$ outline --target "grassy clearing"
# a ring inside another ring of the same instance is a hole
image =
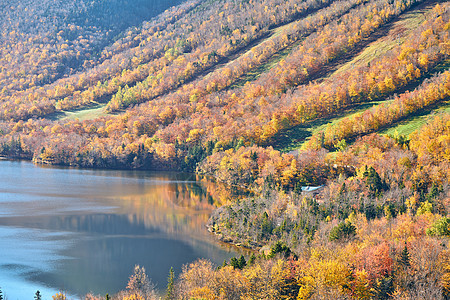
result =
[[[353,116],[381,103],[387,103],[393,100],[388,100],[386,101],[376,101],[357,105],[339,114],[329,118],[323,118],[294,127],[282,133],[276,137],[272,145],[276,149],[282,152],[289,152],[301,148],[302,146],[310,136],[324,130],[330,123],[332,126],[344,118]]]
[[[104,112],[104,106],[105,108],[106,104],[97,104],[97,105],[72,111],[63,111],[57,114],[55,118],[53,119],[60,120],[75,120],[77,119],[81,121],[87,120],[91,120],[108,114]]]
[[[426,110],[419,114],[406,119],[398,123],[391,127],[385,129],[380,132],[381,134],[392,135],[396,133],[402,135],[408,136],[415,131],[419,129],[426,124],[430,117],[440,113],[450,113],[450,100],[442,103],[440,107],[429,110]]]
[[[241,57],[248,55],[253,52],[255,48],[259,47],[263,44],[269,42],[284,32],[284,30],[290,26],[298,20],[292,20],[292,21],[278,27],[271,29],[267,35],[267,36],[256,40],[236,53],[230,56],[225,63],[221,63],[215,66],[204,74],[204,78],[206,78],[212,74],[215,71],[231,64]],[[234,84],[233,84],[228,88],[232,89],[238,87],[243,86],[246,82],[255,80],[261,74],[267,71],[281,60],[282,58],[287,56],[294,47],[300,43],[300,41],[298,41],[293,44],[273,55],[268,61],[257,67],[248,71],[246,75],[241,78],[236,80]]]
[[[301,149],[304,144],[308,139],[311,136],[325,130],[328,125],[334,125],[339,122],[344,118],[351,117],[368,109],[374,106],[386,103],[394,100],[388,100],[386,101],[364,103],[333,117],[320,119],[301,125],[292,128],[278,135],[272,145],[275,149],[286,153],[294,150]],[[409,136],[410,134],[419,129],[428,122],[429,118],[441,113],[450,113],[450,100],[441,103],[439,107],[435,107],[431,109],[423,110],[420,114],[416,114],[406,119],[380,131],[377,133],[388,135],[392,135],[397,134]]]
[[[243,86],[245,83],[254,81],[262,74],[268,71],[276,65],[280,61],[284,58],[289,55],[293,48],[300,44],[303,39],[300,40],[278,52],[273,55],[265,62],[259,66],[247,72],[244,76],[239,79],[230,87],[231,89]]]
[[[409,136],[413,132],[420,128],[427,123],[428,118],[433,115],[440,113],[450,113],[450,100],[440,102],[437,106],[427,109],[426,109],[417,114],[415,114],[401,121],[396,123],[391,126],[380,131],[379,133],[383,134],[392,135],[396,132],[399,134]],[[450,58],[437,65],[433,70],[432,70],[421,79],[424,80],[430,78],[434,75],[440,72],[450,69]]]
[[[430,4],[425,6],[421,6],[400,16],[392,25],[389,24],[385,25],[390,27],[389,31],[380,38],[373,42],[357,55],[341,65],[336,67],[336,71],[332,72],[322,78],[314,78],[317,79],[322,79],[326,77],[339,76],[340,73],[357,66],[368,64],[375,59],[383,55],[391,50],[396,46],[403,43],[410,32],[419,26],[425,19],[424,13],[432,8],[435,4]],[[300,40],[276,53],[264,63],[256,68],[250,71],[244,76],[235,82],[230,88],[234,88],[242,86],[246,83],[256,80],[262,73],[266,72],[276,65],[279,61],[288,56],[292,49],[299,45],[303,39]],[[273,32],[267,40],[269,40],[282,33],[284,28],[291,24],[287,24],[273,30]]]
[[[435,5],[428,5],[428,6],[415,9],[400,16],[398,20],[392,26],[387,35],[373,42],[358,55],[351,60],[344,64],[334,72],[331,76],[337,75],[356,66],[366,65],[375,59],[385,54],[394,48],[394,47],[403,43],[410,32],[416,28],[425,21],[425,12],[433,7]]]
[[[375,59],[387,53],[399,44],[403,43],[408,34],[425,20],[424,13],[428,10],[435,6],[430,4],[425,6],[420,6],[413,10],[400,16],[391,26],[387,34],[379,38],[375,41],[371,43],[352,59],[343,64],[327,77],[339,76],[339,73],[343,72],[353,67],[368,64]],[[388,103],[391,99],[386,101],[379,101],[361,104],[345,111],[333,117],[321,119],[289,129],[276,137],[272,145],[278,150],[285,152],[292,151],[301,148],[307,139],[312,135],[324,130],[329,124],[334,125],[342,119],[362,112],[376,105],[383,103]],[[428,113],[424,112],[424,115],[413,117],[416,123],[406,124],[407,120],[402,124],[404,127],[398,128],[394,126],[391,132],[399,131],[406,132],[411,132],[426,122],[426,117],[430,112],[429,110]],[[432,72],[441,71],[449,67],[450,64],[448,60],[436,68]],[[414,88],[422,81],[413,83],[410,88]],[[447,104],[447,111],[450,111],[450,105]]]

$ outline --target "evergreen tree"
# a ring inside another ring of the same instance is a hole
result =
[[[302,191],[302,187],[301,183],[297,183],[299,182],[295,183],[293,192],[299,195],[301,195]]]
[[[0,300],[1,300],[5,299],[3,298],[3,294],[1,288],[0,289]]]
[[[374,197],[379,196],[382,191],[383,189],[384,191],[384,185],[379,175],[373,167],[370,167],[368,170],[366,167],[366,170],[363,175],[366,179],[366,183],[371,193],[371,196]]]
[[[400,264],[405,267],[409,267],[410,265],[410,256],[409,252],[407,248],[406,241],[405,244],[403,251],[401,253],[399,261]]]
[[[352,237],[356,235],[356,227],[352,224],[349,222],[343,222],[331,229],[329,236],[329,240],[332,241],[343,239],[347,239]]]
[[[236,257],[231,258],[230,260],[230,264],[233,268],[238,269],[243,269],[247,264],[247,263],[244,256],[242,254],[241,256],[238,260]]]
[[[254,153],[252,150],[251,155],[252,160],[256,162],[258,159],[258,154],[255,150]]]
[[[287,258],[290,256],[291,252],[290,248],[280,241],[278,241],[272,246],[269,255],[267,256],[271,258],[273,257],[277,254],[279,253],[283,255],[286,259]]]
[[[375,299],[386,300],[391,298],[394,291],[394,285],[392,277],[382,277],[381,279],[377,280],[378,281],[374,284],[374,288]]]
[[[235,269],[239,269],[239,262],[237,258],[235,257],[234,257],[230,259],[230,265]]]
[[[220,267],[224,267],[228,265],[227,261],[225,260],[224,259],[222,266]]]
[[[241,256],[238,262],[239,262],[239,269],[243,269],[247,264],[247,263],[243,255],[241,255]]]
[[[175,299],[174,288],[174,272],[173,267],[171,267],[169,273],[167,288],[166,296],[165,298],[166,300],[170,300]]]
[[[255,262],[256,258],[255,254],[253,253],[252,253],[249,259],[248,265],[251,265]]]
[[[261,228],[261,232],[263,237],[267,237],[271,234],[272,234],[273,229],[273,225],[267,213],[268,212],[264,212],[263,217],[262,215],[262,220],[260,228]]]

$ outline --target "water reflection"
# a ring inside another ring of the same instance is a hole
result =
[[[25,275],[29,280],[52,286],[58,289],[64,289],[70,291],[93,291],[100,294],[112,293],[119,288],[125,288],[128,277],[131,272],[130,266],[137,264],[145,266],[148,274],[160,289],[164,289],[170,267],[174,266],[177,273],[181,272],[181,266],[188,261],[192,261],[200,257],[208,257],[213,260],[222,258],[222,256],[215,257],[216,249],[197,245],[174,239],[168,239],[163,236],[155,234],[142,238],[122,236],[107,237],[103,236],[80,239],[71,247],[62,252],[69,258],[59,260],[56,266],[57,271],[29,273]]]
[[[160,288],[164,289],[170,267],[174,267],[176,272],[180,272],[182,265],[201,257],[208,258],[218,264],[236,254],[232,249],[218,245],[212,236],[205,230],[204,226],[212,210],[219,202],[228,201],[226,196],[217,197],[221,190],[229,191],[218,185],[189,174],[143,172],[82,170],[66,168],[42,168],[26,162],[0,161],[0,238],[7,247],[0,247],[0,277],[2,288],[10,299],[23,299],[33,296],[36,286],[50,294],[60,289],[66,290],[71,294],[81,295],[91,291],[95,293],[113,293],[124,288],[134,265],[139,264],[146,267],[151,278]],[[19,284],[33,287],[33,293],[27,289],[16,291]]]

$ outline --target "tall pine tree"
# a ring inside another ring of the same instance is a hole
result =
[[[401,253],[400,257],[399,262],[402,266],[406,268],[410,266],[410,257],[409,250],[408,252],[406,241],[405,244],[404,248]]]
[[[169,273],[167,288],[166,296],[165,299],[167,300],[171,300],[175,299],[174,288],[174,272],[173,267],[171,267]]]

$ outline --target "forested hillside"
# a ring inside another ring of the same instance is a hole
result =
[[[207,226],[219,239],[258,251],[259,255],[234,260],[218,270],[205,260],[187,266],[168,292],[169,299],[372,299],[447,299],[450,295],[449,211],[450,207],[450,117],[448,108],[450,97],[450,2],[429,0],[218,0],[156,1],[44,1],[38,4],[31,1],[18,0],[2,5],[0,51],[0,154],[8,157],[30,159],[37,163],[68,165],[82,167],[195,171],[253,194],[217,209]],[[148,297],[154,294],[130,288],[116,297]]]

